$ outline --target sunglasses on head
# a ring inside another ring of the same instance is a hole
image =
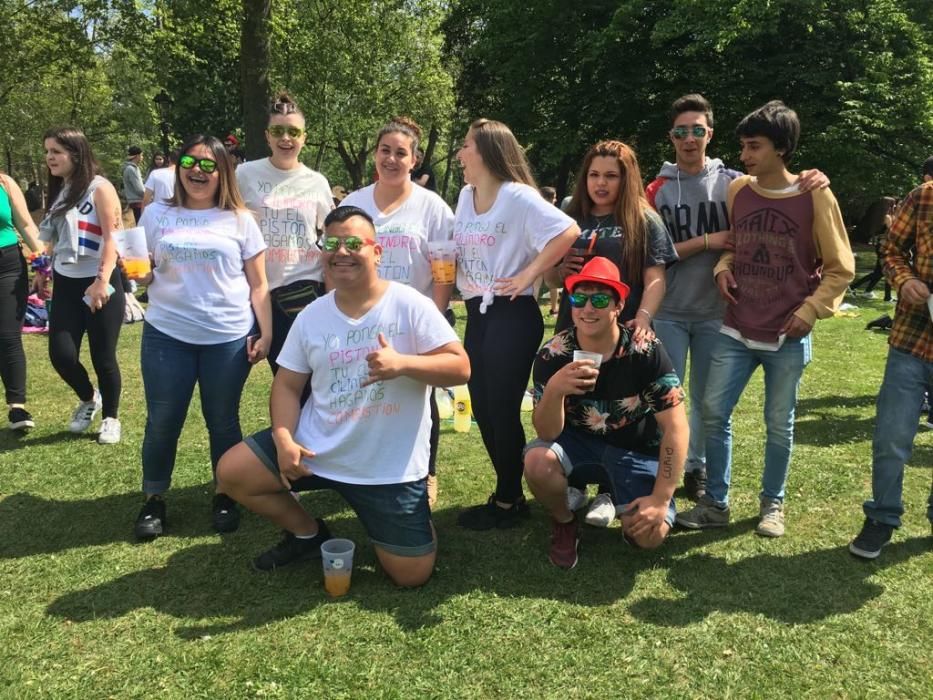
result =
[[[298,109],[296,104],[289,102],[276,102],[271,107],[271,113],[285,115],[298,112]]]
[[[377,241],[370,239],[365,239],[355,236],[351,236],[344,238],[333,236],[325,236],[317,241],[317,246],[322,250],[329,253],[336,253],[342,245],[348,252],[358,252],[366,245],[374,245]]]
[[[569,301],[572,308],[584,308],[589,300],[594,308],[599,309],[607,308],[609,304],[613,299],[612,295],[604,292],[599,292],[590,294],[586,294],[581,292],[574,292],[569,295]]]
[[[197,164],[200,170],[206,174],[211,174],[217,169],[217,161],[207,158],[197,158],[191,155],[185,155],[179,156],[178,166],[186,170],[191,169]]]
[[[305,133],[304,129],[295,126],[274,125],[267,127],[267,131],[273,138],[282,138],[285,134],[294,139],[298,139]]]
[[[676,139],[680,140],[685,138],[691,133],[696,138],[702,138],[707,135],[708,127],[696,124],[692,126],[678,126],[673,128],[670,133]]]

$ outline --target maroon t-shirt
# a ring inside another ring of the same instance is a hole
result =
[[[777,342],[780,330],[791,315],[819,285],[821,261],[817,257],[813,233],[814,209],[813,197],[809,192],[775,198],[767,197],[746,184],[735,194],[731,213],[732,227],[735,234],[735,256],[733,273],[738,287],[737,304],[727,306],[723,324],[739,331],[746,339],[762,342]]]

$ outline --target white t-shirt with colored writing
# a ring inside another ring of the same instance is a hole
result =
[[[148,247],[154,259],[153,280],[148,289],[149,301],[145,319],[158,330],[180,341],[200,345],[218,344],[245,337],[253,326],[254,318],[250,300],[250,290],[243,264],[264,250],[265,245],[255,221],[248,211],[236,213],[218,209],[196,210],[153,204],[146,208],[139,223],[145,228]]]
[[[575,223],[573,219],[544,199],[536,189],[521,183],[507,182],[502,184],[492,207],[484,214],[476,213],[473,202],[473,187],[469,184],[461,190],[456,211],[454,238],[457,244],[457,286],[465,300],[491,292],[497,279],[512,277],[525,268],[550,241]],[[530,296],[533,288],[529,287],[521,293]]]
[[[361,387],[368,375],[367,355],[381,348],[377,335],[382,332],[390,344],[401,354],[424,354],[459,339],[431,300],[413,289],[392,282],[374,307],[358,320],[348,317],[338,309],[333,291],[302,310],[291,329],[277,361],[279,365],[293,371],[311,375],[311,394],[300,414],[295,440],[316,454],[304,463],[312,472],[326,478],[353,484],[397,484],[424,478],[428,472],[430,419],[427,384],[403,376]]]
[[[165,167],[152,170],[149,174],[145,183],[145,188],[153,192],[152,203],[165,204],[167,200],[171,200],[174,194],[174,189],[176,177],[176,168]]]
[[[454,221],[453,212],[443,199],[434,192],[414,185],[410,195],[399,208],[389,214],[382,214],[374,200],[375,184],[352,193],[341,202],[342,206],[355,206],[367,212],[373,219],[376,227],[377,239],[383,251],[378,272],[381,278],[402,283],[412,287],[430,297],[432,293],[433,284],[428,247],[428,241],[451,240]]]
[[[266,272],[270,291],[299,280],[323,281],[323,268],[320,250],[316,246],[318,232],[322,230],[324,220],[333,207],[333,199],[328,181],[323,175],[300,164],[295,169],[283,170],[275,167],[268,158],[242,163],[236,171],[239,187],[247,206],[254,214],[267,247],[266,260]]]

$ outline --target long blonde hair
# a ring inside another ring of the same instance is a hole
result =
[[[567,210],[568,215],[580,222],[589,217],[593,206],[587,187],[587,173],[595,157],[611,157],[617,160],[621,176],[619,197],[615,203],[613,212],[617,223],[623,230],[621,241],[624,280],[641,284],[648,246],[647,217],[651,208],[644,192],[642,178],[636,155],[630,147],[621,141],[607,140],[596,144],[587,151],[578,175],[573,196]]]
[[[504,182],[520,182],[537,189],[536,183],[524,151],[509,128],[502,122],[486,119],[478,119],[471,124],[470,130],[484,165],[495,178]]]

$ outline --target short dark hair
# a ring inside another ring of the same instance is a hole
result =
[[[685,112],[699,112],[705,115],[709,127],[713,128],[714,124],[712,107],[706,98],[699,94],[694,93],[679,97],[672,104],[670,114],[670,120],[672,124],[679,115]]]
[[[929,176],[933,177],[933,155],[932,157],[927,158],[922,167],[921,176]]]
[[[130,156],[140,155],[142,153],[142,149],[138,146],[134,145],[127,148],[127,154]]]
[[[796,112],[788,107],[781,100],[772,100],[752,112],[742,119],[736,128],[736,135],[740,138],[747,138],[761,136],[768,138],[773,144],[776,150],[781,151],[781,157],[785,164],[789,163],[797,147],[800,133],[800,122]]]
[[[355,216],[361,217],[366,220],[375,234],[375,225],[371,216],[364,210],[355,206],[340,206],[332,210],[325,219],[324,224],[325,231],[331,225],[337,223],[342,223]]]

